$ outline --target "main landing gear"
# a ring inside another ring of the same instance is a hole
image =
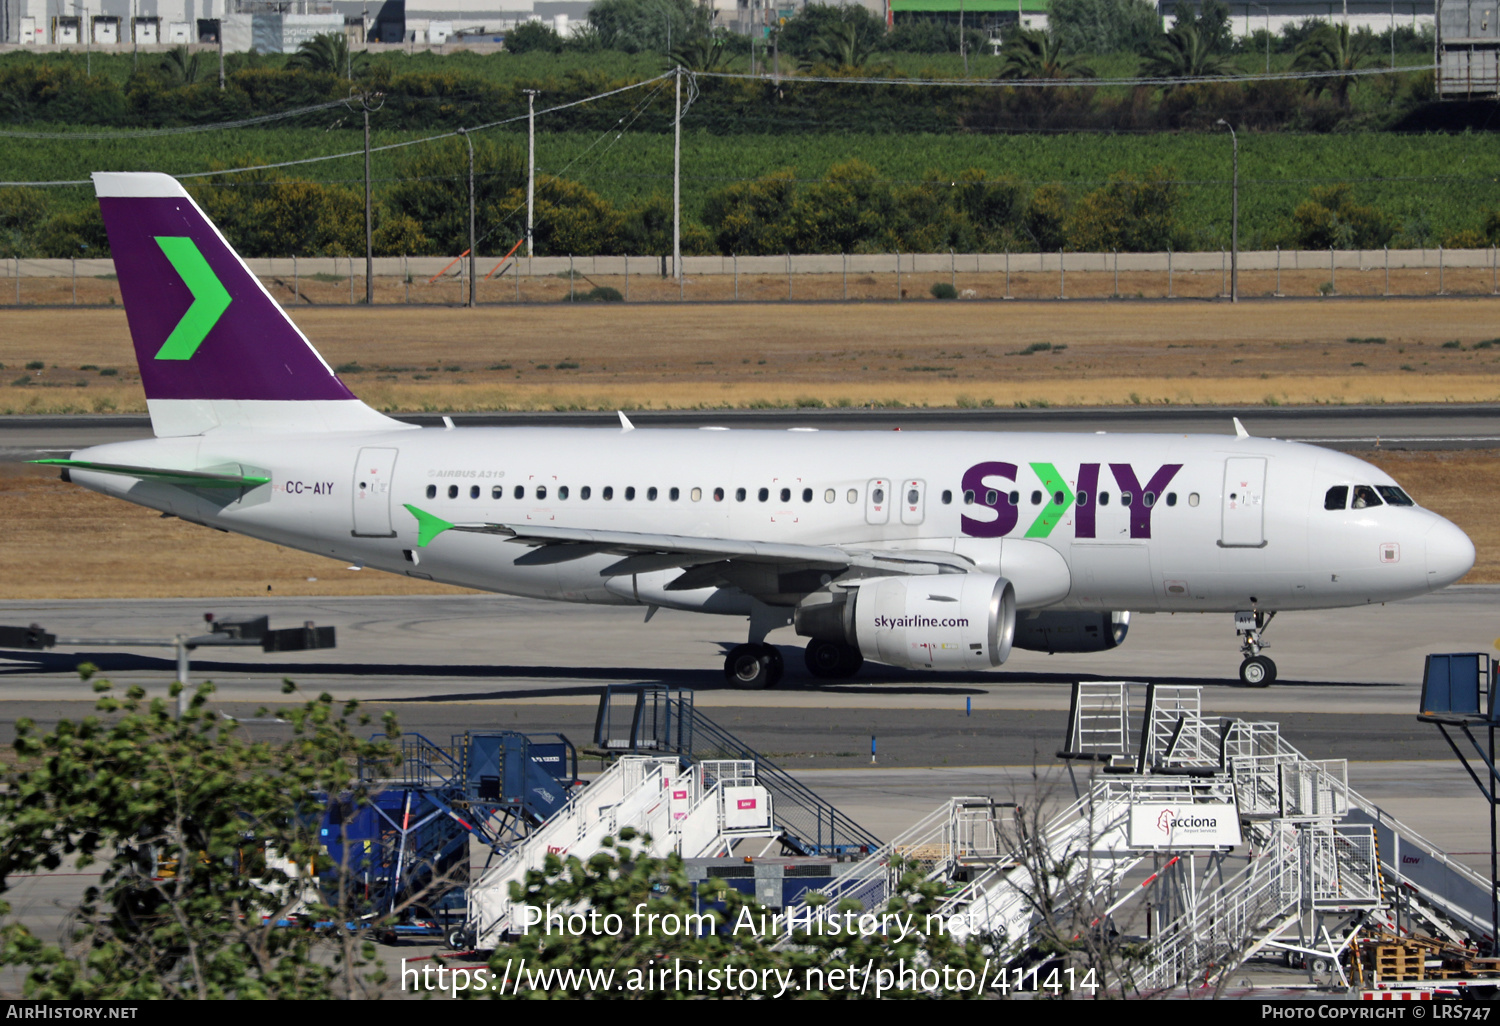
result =
[[[1236,634],[1241,637],[1241,650],[1245,657],[1238,670],[1241,682],[1250,687],[1267,687],[1276,681],[1277,673],[1275,663],[1260,652],[1267,646],[1262,639],[1262,634],[1276,614],[1259,610],[1235,612]]]
[[[822,679],[840,679],[853,676],[862,665],[864,658],[859,649],[841,642],[814,638],[807,645],[805,651],[805,662],[808,670],[815,677]]]
[[[725,660],[724,669],[726,678],[731,685],[739,689],[756,690],[774,687],[784,674],[784,662],[780,652],[776,647],[762,643],[748,643],[737,646],[730,651]]]

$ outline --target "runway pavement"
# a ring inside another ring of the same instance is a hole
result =
[[[767,429],[807,425],[829,430],[920,430],[1233,433],[1232,419],[1237,417],[1253,435],[1316,443],[1351,452],[1380,448],[1431,449],[1491,448],[1500,446],[1500,405],[1484,404],[1394,406],[1199,407],[1153,408],[1122,407],[1023,409],[850,409],[744,410],[631,412],[632,421],[640,428],[693,428],[706,425]],[[103,443],[152,437],[146,415],[0,416],[0,462],[15,462]],[[616,426],[614,413],[518,413],[454,414],[458,426]],[[403,415],[400,419],[434,428],[443,424],[438,415]]]

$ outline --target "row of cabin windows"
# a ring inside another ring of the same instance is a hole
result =
[[[1414,502],[1400,487],[1387,485],[1376,486],[1360,485],[1352,486],[1353,498],[1350,502],[1351,486],[1341,485],[1329,488],[1325,496],[1325,510],[1361,509],[1383,505],[1400,506],[1415,506]]]
[[[569,499],[572,493],[568,485],[557,486],[555,497],[562,502]],[[615,497],[615,490],[612,485],[600,488],[600,499],[611,502]],[[535,500],[546,500],[549,494],[548,485],[537,485],[534,489]],[[585,485],[578,489],[578,499],[586,501],[593,497],[593,487]],[[505,498],[505,486],[493,485],[490,491],[490,498],[498,500]],[[779,490],[779,501],[786,504],[792,501],[793,489],[784,487]],[[771,490],[762,486],[756,493],[756,500],[763,503],[771,499]],[[637,496],[637,490],[633,485],[623,488],[623,500],[632,502]],[[512,495],[515,500],[524,500],[526,496],[526,485],[514,485]],[[813,503],[815,496],[814,488],[802,488],[801,499],[804,503]],[[837,500],[837,490],[830,488],[823,491],[823,502],[832,504]],[[657,501],[661,491],[653,485],[645,490],[646,501]],[[698,486],[689,490],[690,500],[696,502],[703,500],[704,490]],[[681,490],[676,486],[666,490],[668,500],[674,502],[681,499]],[[859,502],[859,490],[851,488],[846,492],[846,500],[850,505]],[[726,496],[725,488],[717,487],[712,490],[712,501],[723,502]],[[747,501],[748,493],[746,488],[737,488],[733,494],[737,502]],[[454,500],[460,496],[460,485],[448,485],[447,497]],[[481,486],[473,485],[468,489],[469,499],[480,499],[482,492]],[[872,500],[877,503],[884,503],[884,489],[877,488],[872,491]],[[427,499],[437,498],[438,485],[428,484],[426,491]]]
[[[984,492],[984,504],[994,507],[1001,502],[1014,506],[1022,505],[1020,491],[1005,493],[992,489]],[[1030,505],[1039,506],[1048,498],[1044,492],[1036,490],[1030,493]],[[1147,491],[1142,495],[1142,504],[1149,508],[1156,504],[1158,497],[1155,492]],[[1086,491],[1079,491],[1075,497],[1076,504],[1081,507],[1088,505],[1093,497]],[[965,490],[962,495],[964,505],[973,505],[978,499],[978,493],[973,490]],[[1066,493],[1058,491],[1050,495],[1050,502],[1060,506],[1066,503]],[[1127,507],[1133,504],[1134,496],[1132,492],[1120,492],[1120,504]],[[1104,491],[1097,494],[1097,505],[1108,506],[1111,500],[1111,493]],[[1166,506],[1175,507],[1178,500],[1177,493],[1171,491],[1165,495]],[[1197,492],[1188,495],[1188,506],[1198,506],[1200,497]],[[943,505],[951,504],[954,494],[946,489],[942,494]],[[909,498],[913,504],[917,498]]]
[[[1013,506],[1020,506],[1020,492],[1003,493],[992,489],[984,493],[984,504],[994,506],[1002,500]],[[921,491],[912,487],[906,495],[907,504],[915,506],[921,502]],[[871,501],[877,505],[885,502],[885,490],[879,486],[871,490]],[[1078,506],[1087,506],[1092,498],[1087,491],[1079,491],[1074,498]],[[964,505],[973,505],[979,496],[973,489],[961,493]],[[1142,497],[1143,505],[1149,508],[1156,504],[1158,495],[1148,490]],[[809,487],[801,489],[801,499],[805,504],[814,502],[815,490]],[[823,502],[831,504],[837,501],[837,489],[829,488],[823,491]],[[535,500],[545,500],[548,496],[548,485],[536,485],[534,491]],[[557,487],[556,498],[561,502],[570,498],[570,486],[562,485]],[[603,486],[599,496],[605,501],[612,501],[616,493],[612,486]],[[756,491],[756,500],[763,503],[770,500],[771,489],[763,487]],[[780,503],[792,502],[793,489],[784,487],[779,490]],[[526,485],[514,485],[513,498],[520,501],[526,499]],[[584,501],[592,498],[592,487],[585,485],[578,489],[578,499]],[[1030,494],[1031,505],[1036,506],[1043,504],[1045,493],[1038,490]],[[489,496],[497,501],[504,498],[504,486],[493,485]],[[846,503],[857,504],[860,490],[852,488],[846,491]],[[694,486],[688,495],[694,503],[703,500],[703,489]],[[1097,505],[1108,506],[1112,498],[1106,490],[1097,494]],[[748,490],[742,487],[734,491],[735,502],[747,502]],[[1129,492],[1120,492],[1120,505],[1131,506],[1135,496]],[[680,488],[672,487],[667,490],[668,501],[676,502],[681,498]],[[623,491],[623,500],[632,501],[636,498],[636,488],[628,485]],[[646,501],[656,501],[660,495],[658,487],[646,488]],[[1053,504],[1064,505],[1066,498],[1065,492],[1057,491],[1050,497]],[[941,502],[947,506],[953,502],[954,492],[945,489],[941,494]],[[725,500],[725,489],[719,487],[712,490],[713,501],[720,502]],[[469,499],[480,499],[482,492],[481,486],[474,485],[469,487]],[[447,486],[447,498],[459,498],[460,485]],[[1165,495],[1166,506],[1174,507],[1179,497],[1174,491]],[[426,498],[437,498],[438,485],[428,484]],[[1189,493],[1187,505],[1198,506],[1199,493]]]

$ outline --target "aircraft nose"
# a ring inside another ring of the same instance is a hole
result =
[[[1462,530],[1447,520],[1440,519],[1428,531],[1425,538],[1427,581],[1428,589],[1435,590],[1453,583],[1465,575],[1474,566],[1476,551],[1473,542]]]

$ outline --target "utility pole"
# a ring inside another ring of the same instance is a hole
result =
[[[533,236],[534,214],[535,154],[534,118],[534,102],[537,90],[525,90],[528,97],[528,160],[526,240],[528,258],[534,257]]]
[[[356,90],[351,86],[351,100],[357,96],[363,115],[364,139],[364,189],[366,288],[366,306],[373,305],[373,247],[370,114],[383,106],[383,94]],[[371,107],[372,96],[382,101]]]
[[[1230,130],[1232,141],[1232,208],[1231,223],[1232,227],[1231,244],[1231,273],[1230,296],[1232,304],[1238,302],[1237,257],[1238,247],[1237,237],[1238,219],[1238,159],[1237,136],[1232,126],[1222,118],[1216,122]]]
[[[225,72],[224,31],[227,18],[227,2],[226,9],[221,15],[217,32],[218,48],[218,84],[221,92],[226,89]]]
[[[960,0],[959,8],[959,44],[960,54],[963,61],[965,78],[969,73],[969,67],[965,36],[965,21],[964,17],[965,11],[963,0]]]
[[[457,131],[462,135],[468,145],[469,160],[468,171],[468,197],[469,219],[468,238],[469,278],[467,306],[472,308],[476,305],[475,254],[475,196],[474,173],[474,155],[471,137],[466,128],[461,128]]]
[[[680,65],[674,70],[676,101],[674,120],[673,200],[673,265],[674,275],[680,282],[682,277],[680,239],[680,167],[681,145],[681,99],[682,69]]]

